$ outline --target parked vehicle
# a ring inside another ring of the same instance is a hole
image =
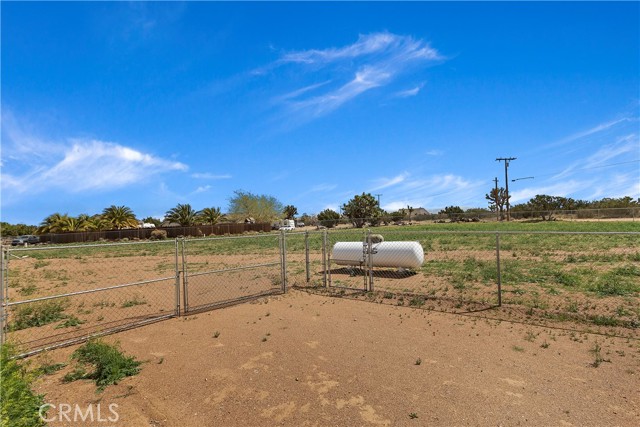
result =
[[[11,245],[14,246],[29,244],[35,244],[40,243],[40,239],[38,236],[32,235],[24,235],[16,237],[12,240]]]
[[[272,229],[275,230],[285,230],[289,231],[295,229],[295,220],[284,219],[276,222],[272,224]]]

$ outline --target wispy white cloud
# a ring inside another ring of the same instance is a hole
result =
[[[618,125],[635,121],[639,119],[629,116],[622,118],[601,123],[589,129],[583,131],[577,132],[562,139],[558,141],[545,145],[544,148],[550,148],[555,147],[577,141],[605,131],[613,128]]]
[[[401,36],[386,32],[364,35],[360,35],[357,42],[340,48],[314,49],[303,51],[295,51],[283,55],[279,62],[284,63],[288,62],[309,64],[326,63],[372,55],[378,55],[384,53],[389,53],[395,56],[400,56],[406,58],[419,58],[433,60],[441,59],[441,55],[426,43],[420,40],[415,40],[411,37],[407,36]]]
[[[405,181],[409,176],[409,172],[404,172],[392,178],[383,178],[377,179],[374,187],[368,191],[375,191],[387,188],[393,186],[397,185]]]
[[[410,89],[399,91],[394,94],[395,97],[402,98],[412,97],[417,95],[420,91],[424,85],[425,84],[421,84],[411,89]]]
[[[586,161],[585,167],[595,167],[606,163],[622,155],[629,153],[635,153],[636,157],[640,157],[640,140],[637,134],[631,134],[620,137],[613,143],[602,146],[599,150],[587,158]]]
[[[440,156],[444,154],[444,151],[442,150],[436,149],[433,149],[426,151],[424,154],[428,156]]]
[[[63,158],[56,163],[39,167],[36,172],[11,176],[20,181],[20,185],[14,188],[21,192],[39,192],[49,188],[61,188],[69,192],[76,193],[94,190],[109,190],[135,184],[145,180],[151,176],[170,171],[185,171],[189,168],[185,164],[166,160],[114,143],[95,140],[75,140],[65,153]]]
[[[312,84],[307,86],[290,92],[280,96],[275,99],[276,102],[286,101],[287,100],[298,97],[309,92],[326,85],[327,84],[331,83],[331,79],[323,82]]]
[[[359,35],[357,42],[347,46],[297,51],[284,53],[279,60],[253,73],[260,75],[284,66],[297,66],[298,75],[314,75],[320,71],[325,78],[321,83],[314,83],[288,92],[274,98],[286,108],[289,115],[296,114],[300,120],[308,120],[331,112],[348,102],[373,89],[387,86],[402,74],[417,66],[421,67],[444,59],[442,55],[425,41],[408,36],[399,35],[386,32]],[[406,97],[415,95],[421,90],[422,85],[399,92],[395,96]],[[331,75],[330,79],[326,79],[327,74]]]
[[[192,193],[191,191],[191,195],[194,195],[206,192],[210,190],[212,188],[211,185],[206,185],[204,186],[200,186],[195,190]]]
[[[400,175],[395,178],[397,182],[394,186],[387,189],[383,198],[382,207],[387,210],[396,210],[404,208],[408,205],[430,209],[438,208],[453,204],[458,205],[460,200],[475,199],[487,184],[483,181],[474,181],[455,174],[441,174],[422,177],[413,177]]]
[[[190,175],[192,176],[191,177],[196,179],[215,180],[229,179],[233,176],[229,174],[222,174],[218,175],[210,173],[194,173]]]
[[[391,74],[383,70],[368,66],[355,73],[353,79],[336,90],[312,98],[291,103],[290,106],[292,111],[306,111],[312,116],[316,117],[335,110],[343,104],[368,90],[385,84],[390,78]]]
[[[511,196],[510,200],[511,204],[526,202],[537,195],[541,195],[543,194],[564,197],[568,197],[575,193],[589,188],[593,186],[595,180],[566,180],[561,182],[540,186],[531,186],[509,192]]]
[[[325,192],[334,190],[337,186],[338,185],[332,184],[328,184],[322,183],[324,184],[319,184],[312,187],[309,192]]]
[[[5,138],[3,142],[3,158],[2,188],[5,193],[12,195],[28,193],[34,194],[53,189],[61,190],[67,193],[77,193],[117,189],[143,182],[154,176],[173,171],[185,171],[189,168],[183,163],[168,160],[113,142],[107,142],[94,139],[69,139],[63,142],[47,141],[22,130],[15,121],[3,130]],[[23,158],[30,158],[29,162],[25,162]]]

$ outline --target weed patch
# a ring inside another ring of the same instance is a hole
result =
[[[118,383],[118,381],[126,377],[136,375],[140,370],[140,366],[142,362],[138,361],[133,357],[124,355],[117,345],[112,345],[99,340],[91,340],[77,349],[72,355],[72,359],[76,360],[79,364],[74,370],[63,379],[68,382],[80,379],[89,379],[94,380],[100,391],[109,385]],[[92,372],[87,372],[85,368],[90,366],[94,367]]]
[[[43,302],[28,304],[21,306],[16,310],[15,317],[15,321],[10,326],[10,330],[14,331],[34,327],[38,327],[64,319],[67,316],[63,313],[67,305],[65,301],[47,301]]]

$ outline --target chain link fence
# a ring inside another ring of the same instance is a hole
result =
[[[320,260],[311,264],[306,276],[317,280],[307,280],[303,286],[319,287],[343,293],[347,290],[358,291],[373,299],[388,300],[396,304],[430,308],[485,309],[505,304],[519,309],[527,315],[564,320],[583,320],[602,326],[640,327],[640,232],[528,232],[428,231],[389,228],[383,230],[381,235],[368,230],[356,229],[322,231],[307,251],[307,257]]]
[[[183,306],[186,313],[227,305],[250,298],[284,292],[286,282],[283,275],[284,255],[285,255],[283,233],[216,239],[193,239],[181,241],[183,252],[184,291]]]
[[[174,316],[179,313],[178,300],[179,291],[178,248],[176,241],[162,241],[124,244],[28,247],[3,251],[3,281],[2,328],[10,341],[16,344],[25,352],[29,352],[77,342],[88,337],[112,332]]]
[[[286,259],[284,234],[269,233],[238,237],[198,239],[178,239],[165,241],[63,246],[39,246],[20,248],[3,248],[2,255],[0,338],[16,344],[24,355],[79,342],[91,337],[107,334],[176,316],[218,307],[286,291],[285,263]]]
[[[225,306],[262,296],[286,292],[289,286],[314,288],[339,293],[359,293],[367,297],[400,305],[431,308],[487,309],[502,305],[518,308],[533,316],[572,320],[585,320],[602,326],[640,327],[640,232],[615,232],[429,231],[417,228],[387,227],[374,233],[367,229],[338,229],[297,232],[268,233],[237,237],[223,237],[96,245],[48,246],[3,249],[0,323],[1,337],[18,344],[25,354],[179,315]]]

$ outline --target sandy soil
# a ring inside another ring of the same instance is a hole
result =
[[[37,392],[45,393],[47,403],[118,405],[119,420],[113,426],[328,426],[405,425],[409,426],[496,425],[640,426],[640,344],[639,340],[615,338],[437,312],[318,295],[292,290],[288,294],[186,317],[168,320],[110,336],[105,341],[119,341],[125,352],[145,361],[140,374],[98,393],[92,382],[61,383],[62,376],[71,370],[71,365],[38,381]],[[29,359],[34,367],[43,361],[66,362],[75,347],[68,347]],[[594,368],[596,342],[602,348],[601,355],[607,361]],[[75,425],[107,425],[103,422],[75,424],[51,422],[50,426]]]

